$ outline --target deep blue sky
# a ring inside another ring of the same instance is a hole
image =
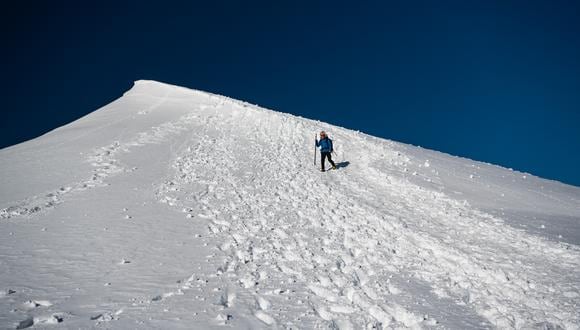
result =
[[[151,79],[222,94],[281,111],[329,122],[375,135],[513,168],[580,186],[580,1],[444,1],[421,1],[320,2],[312,1],[203,1],[161,1],[156,5],[133,2],[44,2],[40,4],[25,2],[17,8],[1,4],[2,119],[0,148],[30,139],[82,116],[119,97],[138,79]]]

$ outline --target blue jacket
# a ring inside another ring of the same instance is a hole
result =
[[[315,143],[316,147],[320,147],[320,151],[323,152],[332,152],[333,150],[333,146],[332,141],[330,138],[326,137],[326,138],[319,140],[321,141],[315,140]]]

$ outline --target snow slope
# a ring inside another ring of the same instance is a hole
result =
[[[123,97],[87,116],[36,139],[0,151],[0,328],[44,327],[49,328],[308,328],[425,328],[580,329],[580,188],[574,187],[498,167],[382,139],[327,124],[261,108],[224,97],[150,81],[138,81]],[[338,170],[321,174],[313,165],[313,135],[324,128],[334,140]]]

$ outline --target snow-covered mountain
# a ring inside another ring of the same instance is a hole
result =
[[[0,151],[0,328],[187,328],[260,328],[297,329],[464,328],[575,329],[580,328],[580,189],[523,173],[374,137],[335,126],[269,110],[220,96],[151,81],[138,81],[123,97],[87,116],[36,139]],[[322,173],[313,165],[315,132],[326,130],[334,141],[338,170]]]

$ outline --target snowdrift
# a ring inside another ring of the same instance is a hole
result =
[[[336,328],[341,329],[424,328],[579,329],[580,321],[580,188],[538,178],[532,175],[374,137],[332,125],[269,110],[221,96],[150,81],[139,81],[121,98],[87,116],[33,140],[0,151],[0,328],[54,327],[63,328],[293,328]],[[321,174],[313,164],[313,134],[325,129],[334,141],[339,169]]]

